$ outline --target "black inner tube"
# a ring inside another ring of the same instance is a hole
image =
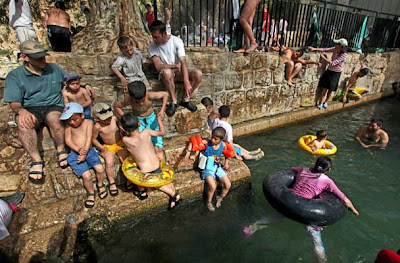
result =
[[[332,224],[340,220],[344,215],[346,211],[345,207],[341,200],[335,195],[329,192],[324,192],[320,194],[319,198],[315,199],[308,199],[295,194],[291,190],[296,178],[297,172],[290,170],[286,170],[273,173],[266,177],[263,182],[263,188],[264,194],[269,203],[279,212],[285,216],[300,223],[308,225],[324,226]]]

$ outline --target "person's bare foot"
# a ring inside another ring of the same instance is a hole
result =
[[[290,87],[294,87],[296,85],[290,81],[287,81],[287,83]]]
[[[250,53],[254,51],[255,51],[258,46],[258,44],[256,43],[252,43],[249,48],[244,52],[249,53]],[[257,51],[258,53],[258,50]]]
[[[243,53],[247,51],[243,48],[241,48],[232,52],[237,53]]]

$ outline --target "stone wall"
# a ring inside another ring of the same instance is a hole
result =
[[[188,53],[189,67],[195,67],[203,70],[203,81],[193,95],[193,99],[197,102],[199,109],[195,114],[181,107],[173,117],[164,119],[167,130],[165,149],[166,159],[177,171],[175,184],[183,195],[192,195],[202,190],[203,184],[198,178],[198,172],[193,170],[193,166],[185,167],[179,166],[189,135],[203,131],[205,124],[206,110],[199,102],[204,95],[213,98],[216,107],[226,104],[231,106],[231,121],[236,135],[243,135],[310,117],[341,109],[341,104],[333,104],[328,110],[318,111],[314,106],[314,98],[321,70],[314,66],[307,66],[296,81],[296,88],[291,88],[284,83],[284,67],[277,54],[269,53],[243,55],[223,52],[216,48],[189,48]],[[166,204],[167,200],[162,194],[152,193],[150,198],[143,203],[133,199],[131,194],[123,192],[116,198],[109,197],[105,200],[96,199],[95,209],[89,210],[83,208],[84,191],[81,180],[77,179],[70,169],[61,170],[56,162],[54,148],[45,128],[43,142],[46,178],[43,185],[33,185],[27,181],[29,157],[22,148],[16,133],[17,128],[7,125],[8,117],[12,115],[8,105],[0,104],[0,172],[2,176],[0,187],[0,196],[9,194],[19,190],[25,191],[26,197],[21,206],[22,211],[18,213],[11,226],[12,236],[0,242],[0,254],[6,252],[12,258],[22,262],[38,257],[43,261],[55,255],[61,255],[67,259],[71,256],[63,245],[71,236],[66,236],[66,215],[74,214],[77,224],[92,217],[104,217],[111,221],[135,212]],[[101,54],[95,55],[52,53],[47,61],[59,63],[66,71],[74,70],[82,76],[82,81],[91,83],[96,89],[96,102],[104,101],[111,104],[124,95],[117,78],[112,74],[110,67],[117,54]],[[389,92],[392,82],[400,80],[400,73],[395,70],[400,61],[400,52],[392,52],[384,54],[369,54],[364,62],[373,72],[359,81],[359,85],[368,87],[372,92],[357,104],[380,97],[383,89]],[[342,86],[346,78],[360,68],[360,56],[356,54],[349,54],[340,82]],[[233,181],[250,176],[249,170],[242,162],[232,161],[232,172],[230,176]],[[0,65],[0,96],[2,101],[4,85],[4,78],[8,71],[19,65],[5,59]],[[154,90],[161,90],[163,86],[157,79],[158,74],[151,65],[145,65],[145,72]],[[306,54],[305,58],[315,60],[319,58],[317,54]],[[182,88],[178,88],[178,94],[182,95]],[[121,176],[119,182],[124,183]]]

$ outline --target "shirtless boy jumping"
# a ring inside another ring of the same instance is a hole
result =
[[[357,141],[365,148],[375,147],[382,148],[386,147],[389,141],[389,135],[383,129],[382,131],[383,121],[380,119],[373,118],[370,122],[369,126],[361,126],[355,135],[355,140]]]
[[[93,145],[100,151],[100,155],[104,158],[106,167],[106,173],[108,180],[108,186],[111,197],[118,195],[118,190],[116,186],[115,180],[114,167],[114,158],[116,154],[122,163],[127,155],[127,151],[124,144],[123,144],[116,118],[113,114],[112,110],[110,106],[104,103],[96,103],[93,108],[93,113],[96,121],[93,127],[92,140]],[[99,135],[104,144],[101,144],[98,140]]]
[[[114,109],[116,113],[120,116],[124,115],[123,107],[130,106],[132,107],[132,113],[137,116],[140,123],[139,131],[141,132],[144,129],[149,129],[159,131],[160,129],[159,125],[156,119],[156,115],[153,109],[153,100],[163,99],[162,106],[160,111],[157,115],[161,117],[161,121],[164,117],[165,111],[168,100],[168,93],[164,91],[156,91],[158,92],[148,91],[147,93],[145,84],[141,81],[134,81],[128,84],[128,90],[129,94],[119,101],[114,104]],[[163,147],[163,140],[161,136],[156,137],[152,137],[151,140],[155,147],[157,156],[160,160],[164,159],[162,147]]]

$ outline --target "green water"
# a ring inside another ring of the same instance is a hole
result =
[[[388,99],[335,114],[299,123],[271,131],[236,139],[242,146],[252,149],[260,146],[265,152],[265,157],[257,162],[248,162],[252,175],[251,186],[245,185],[235,190],[223,201],[223,206],[214,213],[208,212],[200,201],[185,204],[175,211],[161,214],[135,222],[127,222],[113,229],[112,234],[94,237],[93,246],[97,262],[285,262],[317,262],[312,250],[311,241],[303,226],[287,218],[273,222],[266,228],[259,231],[249,238],[242,233],[242,227],[270,214],[274,211],[264,198],[261,185],[265,176],[274,171],[285,169],[291,166],[311,166],[317,158],[297,148],[297,138],[305,134],[312,134],[319,129],[326,129],[329,133],[329,139],[337,145],[339,152],[333,157],[334,165],[330,175],[339,187],[353,202],[361,215],[357,217],[349,211],[343,219],[335,224],[324,229],[322,236],[325,245],[328,262],[373,262],[379,250],[383,248],[390,248],[396,250],[400,247],[400,207],[399,202],[400,164],[399,160],[400,152],[400,101]],[[372,116],[379,116],[385,120],[384,128],[390,135],[389,147],[385,150],[371,149],[363,149],[352,137],[360,125],[366,125]]]

